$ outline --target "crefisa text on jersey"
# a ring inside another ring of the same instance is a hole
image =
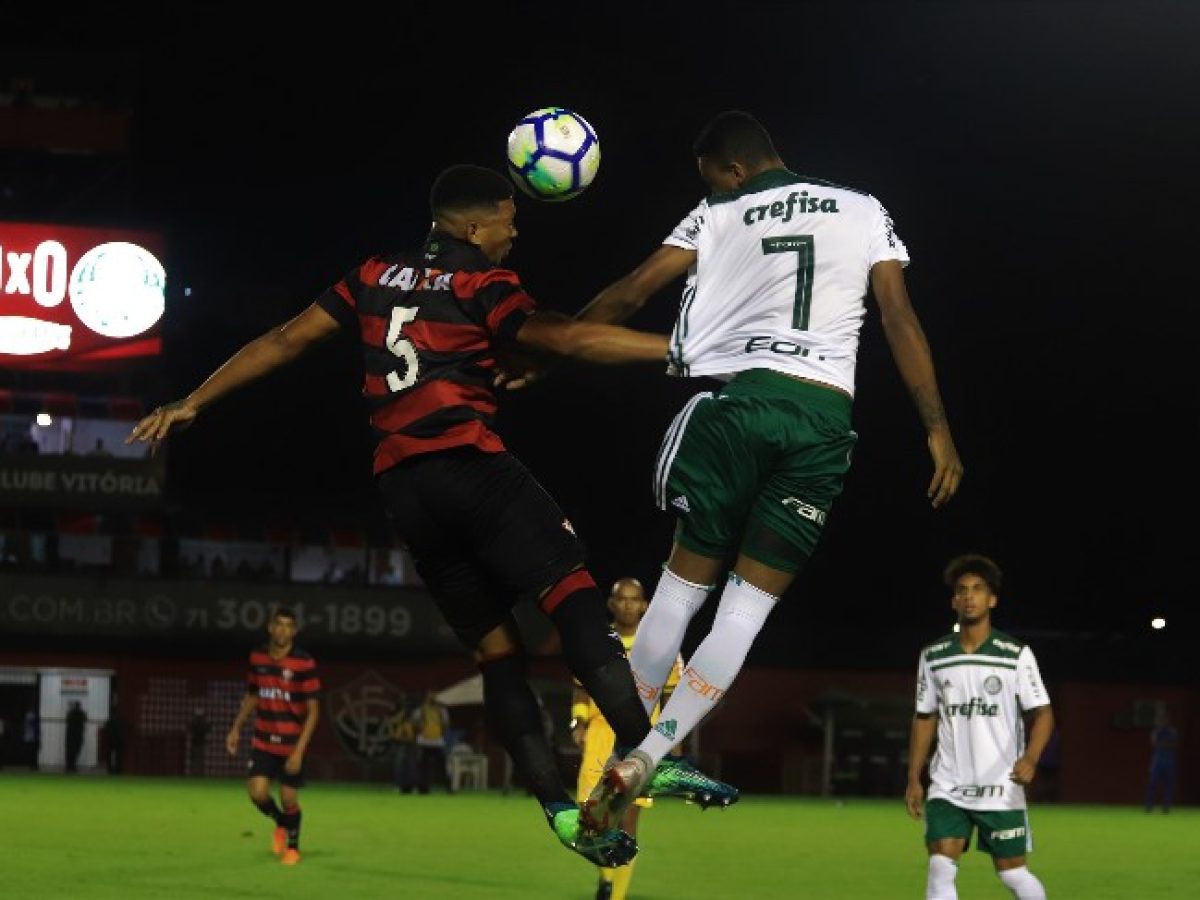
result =
[[[975,715],[989,717],[999,716],[999,704],[990,704],[982,698],[974,697],[967,702],[956,704],[945,704],[943,708],[948,716],[959,716],[970,717]]]
[[[789,222],[796,213],[839,213],[836,198],[822,198],[809,196],[807,191],[791,192],[785,201],[775,201],[769,204],[746,208],[743,218],[744,224],[748,226],[756,222],[760,222],[767,218],[781,218],[784,223]]]

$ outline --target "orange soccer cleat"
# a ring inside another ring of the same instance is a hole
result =
[[[287,849],[287,830],[282,826],[278,826],[274,829],[272,841],[272,852],[277,856],[282,856]]]
[[[280,860],[283,865],[295,865],[299,863],[301,859],[298,849],[294,848],[286,848]]]

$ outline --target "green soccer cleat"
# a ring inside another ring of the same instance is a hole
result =
[[[582,820],[580,808],[571,805],[553,814],[552,827],[561,843],[597,866],[612,868],[628,864],[637,854],[638,846],[634,838],[618,828],[595,831],[586,829]]]
[[[633,750],[624,758],[610,761],[603,775],[583,805],[583,820],[587,830],[599,833],[616,826],[636,797],[679,797],[704,809],[714,806],[725,808],[738,801],[740,794],[737,788],[706,776],[682,756],[667,756],[651,771],[651,758],[641,750]]]
[[[685,757],[668,755],[660,761],[649,781],[644,795],[651,797],[680,797],[705,809],[715,806],[725,809],[738,801],[740,793],[737,788],[709,777],[696,768]]]

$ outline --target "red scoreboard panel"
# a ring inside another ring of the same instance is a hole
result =
[[[164,242],[160,233],[125,229],[69,226],[53,224],[0,222],[0,369],[80,371],[110,371],[129,361],[160,354],[165,297]]]

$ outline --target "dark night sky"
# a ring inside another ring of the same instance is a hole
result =
[[[968,475],[949,509],[931,514],[923,498],[930,467],[918,421],[889,357],[873,304],[864,327],[855,418],[860,441],[853,470],[816,557],[754,651],[770,662],[864,632],[896,636],[904,665],[915,652],[908,634],[930,636],[949,624],[939,570],[948,556],[969,549],[993,554],[1008,573],[997,623],[1018,633],[1121,656],[1152,677],[1146,621],[1160,610],[1175,625],[1189,618],[1195,590],[1184,563],[1193,557],[1199,379],[1190,363],[1197,315],[1185,272],[1195,252],[1200,134],[1200,7],[1189,3],[1046,3],[718,4],[707,14],[590,5],[581,24],[560,3],[506,4],[487,17],[448,7],[367,15],[323,13],[321,21],[228,21],[177,5],[149,40],[124,33],[106,45],[81,21],[21,39],[11,28],[3,43],[26,60],[61,60],[64,81],[84,73],[97,90],[130,95],[135,113],[133,151],[107,183],[62,199],[53,216],[164,228],[171,244],[168,356],[163,377],[146,388],[151,403],[185,392],[245,341],[298,310],[365,255],[419,240],[428,226],[427,185],[441,166],[462,160],[502,167],[506,132],[525,111],[552,103],[580,110],[599,132],[604,159],[595,185],[569,204],[520,203],[521,237],[509,261],[543,305],[570,313],[648,254],[703,193],[688,151],[696,130],[714,112],[736,106],[760,116],[792,169],[871,191],[888,207],[912,256],[908,287],[933,347],[942,389]],[[543,385],[505,399],[500,425],[512,448],[556,495],[588,543],[599,581],[633,572],[652,584],[669,543],[670,521],[651,507],[650,464],[665,426],[684,399],[708,384],[668,380],[655,368],[616,370],[568,365]],[[182,503],[232,515],[244,510],[351,507],[376,516],[367,476],[368,452],[349,347],[337,344],[227,401],[172,448],[172,475]],[[670,288],[629,324],[669,329],[678,297]],[[88,58],[64,53],[89,41]]]

